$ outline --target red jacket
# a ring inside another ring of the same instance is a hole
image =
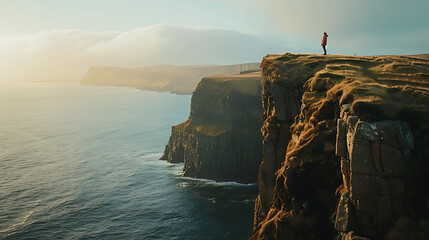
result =
[[[328,35],[326,34],[324,34],[321,45],[324,46],[328,45],[327,44],[327,39]]]

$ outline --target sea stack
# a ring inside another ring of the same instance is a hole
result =
[[[184,162],[184,176],[210,179],[218,181],[233,181],[243,183],[257,182],[258,170],[262,155],[262,136],[260,130],[262,122],[261,83],[261,75],[259,71],[249,71],[241,74],[231,75],[217,75],[203,78],[193,93],[191,101],[191,112],[188,120],[172,128],[172,134],[161,159],[174,163]]]

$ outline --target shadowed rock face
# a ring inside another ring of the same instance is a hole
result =
[[[206,178],[221,181],[233,181],[247,183],[257,181],[257,175],[262,153],[262,139],[260,129],[262,121],[262,111],[260,81],[260,72],[235,75],[221,75],[209,77],[202,79],[192,96],[191,105],[191,111],[188,121],[172,127],[172,134],[161,159],[167,160],[174,163],[184,162],[184,176]]]
[[[428,164],[429,154],[429,61],[424,58],[396,56],[370,57],[299,55],[287,53],[283,55],[267,55],[261,65],[262,75],[263,121],[263,155],[259,175],[259,195],[256,201],[253,239],[361,239],[428,239],[429,220]]]

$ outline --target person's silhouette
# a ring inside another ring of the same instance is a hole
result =
[[[324,51],[324,55],[328,54],[327,53],[326,51],[327,39],[328,36],[326,32],[325,31],[323,36],[321,45]]]

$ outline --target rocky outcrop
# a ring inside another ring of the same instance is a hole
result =
[[[219,181],[233,181],[247,183],[257,181],[257,175],[262,153],[262,139],[260,131],[262,120],[262,111],[260,81],[260,71],[236,75],[220,75],[203,78],[193,94],[191,102],[191,112],[187,121],[172,128],[172,134],[161,159],[167,160],[174,163],[184,162],[184,176],[213,179]]]
[[[259,71],[259,67],[260,63],[247,63],[243,64],[229,65],[221,66],[217,65],[211,66],[181,66],[165,65],[136,68],[101,67],[91,67],[80,82],[85,85],[108,86],[113,86],[132,87],[139,88],[143,90],[160,91],[166,91],[178,94],[192,94],[201,78],[212,75],[227,74],[238,74],[244,71]]]
[[[268,55],[262,62],[263,133],[263,155],[259,175],[259,195],[256,201],[253,239],[428,239],[429,213],[429,169],[428,165],[429,153],[429,67],[429,61],[418,57],[385,56],[379,57],[325,56],[287,53],[283,55]]]
[[[362,235],[376,237],[382,235],[393,225],[394,221],[405,214],[405,208],[407,204],[405,192],[405,187],[407,180],[407,167],[411,159],[411,154],[414,149],[414,139],[412,131],[406,122],[398,120],[394,121],[390,120],[376,122],[372,123],[359,120],[358,116],[348,116],[350,105],[344,104],[341,111],[341,117],[337,123],[336,153],[341,159],[341,168],[343,183],[335,221],[335,229],[343,236],[352,231],[357,231],[358,225]]]

